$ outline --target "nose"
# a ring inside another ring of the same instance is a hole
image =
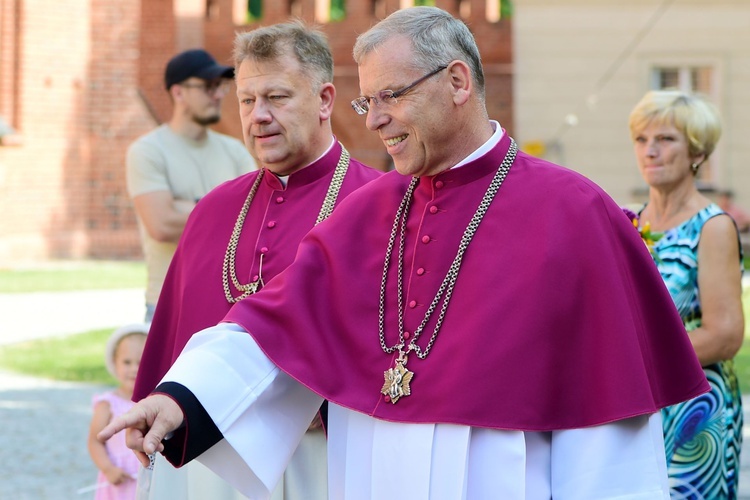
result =
[[[271,114],[269,110],[269,107],[266,102],[262,99],[258,99],[254,104],[251,113],[251,119],[253,123],[269,123],[271,120]]]
[[[369,130],[373,131],[377,130],[389,121],[387,114],[381,111],[382,106],[375,105],[374,106],[372,102],[369,107],[368,111],[366,115],[366,125]]]

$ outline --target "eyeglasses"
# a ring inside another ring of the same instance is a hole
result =
[[[187,88],[195,88],[203,90],[208,96],[214,97],[218,92],[225,94],[229,92],[231,83],[231,79],[222,78],[222,79],[211,81],[206,81],[202,83],[181,83],[180,86]]]
[[[447,68],[447,66],[442,66],[424,76],[398,91],[386,90],[379,91],[376,95],[370,96],[361,96],[351,101],[352,107],[357,114],[362,115],[366,114],[369,110],[371,101],[378,105],[382,104],[391,105],[397,104],[397,99],[413,89],[418,85],[441,71]]]

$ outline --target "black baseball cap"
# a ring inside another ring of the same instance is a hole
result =
[[[167,89],[192,77],[196,77],[206,80],[212,80],[218,78],[234,78],[234,68],[229,66],[220,65],[209,53],[202,49],[193,49],[181,53],[175,56],[168,62],[165,72],[165,84]]]

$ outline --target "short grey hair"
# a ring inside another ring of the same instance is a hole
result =
[[[440,66],[447,66],[452,60],[461,60],[468,64],[479,97],[484,102],[485,90],[484,74],[479,51],[474,37],[466,25],[444,10],[434,7],[421,6],[402,9],[393,13],[357,38],[353,51],[354,60],[360,65],[362,58],[393,37],[404,36],[411,40],[411,44],[416,56],[414,62],[415,68],[425,72],[431,71]]]
[[[333,82],[333,59],[330,47],[324,33],[315,27],[309,26],[299,20],[287,22],[259,28],[251,31],[237,33],[234,43],[233,57],[236,70],[244,60],[249,59],[260,61],[274,61],[287,54],[292,54],[296,58],[307,75],[312,79],[314,84],[320,85]]]

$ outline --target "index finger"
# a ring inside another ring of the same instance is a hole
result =
[[[131,410],[114,419],[97,434],[97,439],[101,442],[105,442],[115,434],[127,428],[144,429],[148,426],[145,418],[141,412],[135,412]]]

